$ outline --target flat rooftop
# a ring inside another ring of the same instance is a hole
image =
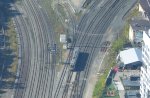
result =
[[[150,22],[146,20],[136,19],[132,19],[132,22],[131,20],[130,24],[133,29],[133,30],[137,30],[148,31],[150,28]]]
[[[124,86],[130,86],[131,87],[136,86],[140,86],[140,81],[131,81],[130,79],[126,79],[122,81]]]
[[[139,61],[142,61],[142,57],[141,59],[142,54],[141,50],[137,48],[131,48],[126,50],[120,51],[119,55],[121,59],[121,60],[125,65],[128,64]],[[129,58],[130,58],[130,59],[129,60]]]

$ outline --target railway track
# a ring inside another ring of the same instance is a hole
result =
[[[103,17],[99,19],[101,20],[98,20],[97,26],[93,29],[92,28],[92,31],[90,27],[92,26],[91,24],[91,26],[87,28],[86,31],[86,32],[90,33],[88,32],[96,33],[94,32],[99,32],[103,33],[106,32],[107,29],[109,25],[114,18],[115,17],[111,17],[111,15],[114,15],[115,16],[120,9],[122,7],[123,3],[117,4],[115,4],[119,6],[118,7],[114,9],[117,9],[113,11],[112,8],[114,7],[114,3],[112,3],[111,8],[110,6],[108,10],[104,15],[104,16],[101,16]],[[91,63],[93,59],[91,58],[94,57],[95,51],[95,49],[92,47],[97,47],[96,46],[101,44],[101,41],[103,37],[103,35],[101,36],[99,36],[96,38],[97,39],[92,41],[97,43],[93,44],[93,46],[90,46],[93,48],[90,49],[86,47],[85,47],[83,51],[86,52],[90,53],[88,52],[90,52],[91,56],[88,58],[91,59],[87,61],[89,62],[86,66],[87,68],[85,69],[85,73],[84,77],[85,79],[88,78],[88,74],[90,66]],[[92,40],[92,37],[89,37],[91,38],[87,40],[89,41],[85,41],[86,39],[86,35],[83,39],[82,37],[82,41],[79,41],[79,42],[82,46],[84,42],[88,42],[86,43],[88,47],[89,42],[90,44]],[[75,95],[78,95],[79,78],[78,80],[79,76],[80,78],[80,73],[78,73],[77,78],[78,83],[74,86],[75,93],[76,92],[78,93]],[[67,84],[66,86],[63,94],[63,98],[67,98],[67,94],[69,86]],[[99,18],[98,16],[100,15],[100,10],[98,13],[93,19],[90,24],[96,23],[94,22],[93,21],[97,20],[97,18]],[[83,93],[84,89],[84,86],[81,86],[82,89],[79,91]],[[101,30],[98,30],[98,27],[101,23],[102,25],[101,29],[100,27]],[[77,97],[78,98],[82,98],[82,95],[84,94],[80,94],[80,96],[76,96],[75,98]],[[71,75],[69,76],[67,81],[69,81],[72,74],[68,74]],[[109,19],[107,20],[102,21],[103,18],[104,19],[105,16],[105,20],[106,19]],[[113,13],[110,14],[110,10],[112,10]],[[71,96],[71,98],[74,98],[74,96]],[[83,85],[86,83],[81,84]],[[107,26],[104,25],[108,24],[107,25]],[[89,28],[90,28],[89,30],[88,28]],[[84,82],[86,82],[85,80]],[[108,15],[108,18],[107,17]]]
[[[51,70],[52,72],[51,77],[51,81],[48,94],[48,98],[52,97],[53,96],[54,88],[54,84],[55,78],[54,80],[55,76],[56,72],[55,72],[56,58],[56,54],[52,54],[53,57],[52,58]],[[55,36],[52,32],[52,34],[50,34],[54,36],[50,36],[51,41],[50,39],[50,41],[52,45],[55,44],[55,39],[54,41]],[[46,19],[44,19],[48,21],[49,20],[48,17],[50,17],[47,13],[42,13],[40,14],[45,16],[45,18],[47,17],[47,19]],[[43,6],[43,9],[40,9],[44,12],[45,11],[46,12],[46,8],[45,10]],[[47,22],[47,24],[51,25],[50,22]],[[46,21],[44,22],[46,23]],[[44,21],[45,20],[43,20],[43,21]],[[45,90],[46,92],[46,89]]]
[[[18,65],[19,73],[19,77],[23,79],[18,79],[18,80],[17,84],[22,83],[24,83],[25,84],[24,87],[25,89],[26,85],[26,84],[25,82],[27,81],[27,77],[29,76],[24,76],[25,73],[28,72],[29,67],[25,65],[29,65],[30,64],[29,60],[30,58],[30,54],[29,56],[30,52],[30,48],[32,48],[32,45],[30,44],[31,40],[28,34],[29,33],[23,33],[25,32],[29,32],[26,25],[24,20],[23,19],[21,15],[17,17],[14,17],[14,21],[16,25],[16,28],[20,38],[21,54],[21,63],[19,67]],[[24,92],[24,90],[22,89],[16,88],[16,89],[15,93],[14,98],[16,98],[16,96],[20,96],[18,95]],[[18,11],[18,9],[14,4],[14,8]],[[22,70],[26,70],[26,72],[24,71]],[[23,54],[26,53],[26,55]]]
[[[105,3],[103,8],[99,8],[101,9],[96,13],[96,15],[91,14],[90,16],[89,14],[90,19],[85,19],[88,20],[89,20],[89,25],[85,26],[84,27],[79,29],[80,31],[82,29],[84,33],[91,33],[91,29],[95,29],[93,28],[91,28],[95,26],[96,23],[97,25],[97,21],[98,23],[101,19],[102,21],[104,17],[105,18],[106,15],[107,17],[107,14],[105,14],[110,12],[106,10],[112,10],[110,9],[111,3],[112,5],[114,1],[110,0],[108,1]],[[79,45],[80,43],[82,41],[79,41]],[[87,36],[83,36],[81,37],[85,37]],[[80,39],[82,38],[77,38]],[[93,32],[92,34],[94,34]],[[106,11],[108,12],[105,12]],[[82,25],[82,22],[81,23]]]
[[[101,8],[99,12],[98,10],[98,12],[94,17],[92,21],[91,19],[90,26],[89,24],[85,32],[86,33],[88,33],[92,31],[93,30],[90,30],[93,24],[96,20],[98,17],[99,13],[102,13],[103,10],[107,8],[103,8],[102,10]],[[69,84],[66,84],[66,86],[63,93],[63,98],[65,98],[69,95],[67,93],[69,88]],[[72,75],[72,71],[70,71],[69,74],[67,81],[68,83],[71,79]],[[111,2],[112,1],[107,1],[109,2],[106,2],[105,6],[110,4]],[[82,37],[83,37],[85,38],[81,38],[85,41],[85,39],[86,39],[83,35]],[[79,34],[77,39],[80,39],[81,35],[80,37]],[[78,78],[80,73],[78,73],[77,78]],[[77,84],[76,82],[76,86],[77,88]],[[108,6],[108,8],[109,8],[109,7]],[[83,19],[84,19],[84,18],[83,17]],[[81,29],[81,28],[80,27],[80,29]],[[83,29],[83,28],[82,27],[82,29]],[[83,33],[84,33],[84,32],[83,31]],[[91,41],[91,40],[90,39],[90,41]],[[80,44],[80,41],[79,42]],[[77,43],[76,42],[76,44],[77,44]],[[82,46],[82,43],[81,44]],[[80,46],[79,45],[79,47],[80,47]],[[74,87],[75,87],[75,86],[74,85]]]
[[[41,67],[37,69],[39,69],[39,72],[38,77],[35,78],[34,76],[36,75],[33,75],[34,80],[30,82],[33,83],[36,81],[37,78],[37,83],[34,87],[33,86],[31,90],[32,94],[30,92],[28,96],[32,97],[30,98],[37,97],[35,98],[40,98],[44,96],[45,96],[45,98],[49,96],[50,96],[52,95],[48,95],[52,93],[43,92],[47,90],[48,92],[49,90],[47,89],[52,89],[53,83],[51,83],[55,80],[52,80],[54,78],[53,70],[51,74],[50,66],[49,64],[48,68],[49,66],[49,69],[45,71],[44,65],[45,66],[46,66],[45,62],[46,62],[50,63],[49,58],[50,58],[49,56],[47,60],[49,61],[45,61],[46,57],[47,52],[48,53],[46,48],[47,43],[49,43],[49,41],[45,41],[47,40],[44,41],[41,43],[39,49],[40,47],[43,53],[38,56],[39,58],[42,54],[42,58],[44,58],[39,62],[42,63],[38,65]],[[40,39],[48,39],[46,33],[47,31],[44,30],[47,29],[43,27],[46,27],[43,21],[44,21],[43,18],[44,17],[40,14],[41,12],[35,8],[38,6],[35,6],[35,2],[33,0],[32,4],[30,1],[27,1],[28,5],[30,5],[31,8],[34,15],[34,17],[36,20],[36,24],[38,28],[37,28],[39,36],[38,38],[43,37]],[[51,80],[49,80],[48,81],[48,76],[49,76],[51,75]],[[49,84],[47,83],[50,82],[50,87],[45,87]],[[45,36],[42,36],[44,35],[45,33]],[[43,44],[44,46],[41,45]],[[43,49],[41,48],[44,47]],[[52,65],[51,67],[53,67]],[[43,32],[43,35],[42,34]]]
[[[23,61],[22,60],[22,65],[24,64],[28,64],[28,66],[24,66],[20,69],[25,80],[21,79],[19,80],[21,81],[25,81],[25,85],[26,87],[25,92],[23,91],[16,90],[16,97],[14,98],[59,98],[60,90],[64,81],[64,77],[65,77],[67,72],[70,67],[69,65],[65,65],[58,84],[56,90],[54,90],[55,71],[55,67],[54,65],[56,64],[55,59],[55,55],[50,56],[48,51],[47,50],[47,43],[51,42],[51,44],[54,44],[55,42],[53,38],[54,34],[47,32],[51,32],[47,26],[48,22],[46,20],[49,18],[43,19],[46,17],[48,17],[48,15],[43,13],[41,8],[39,8],[38,3],[34,0],[24,0],[24,7],[29,20],[28,21],[31,26],[30,31],[26,31],[28,27],[27,24],[24,24],[23,25],[25,33],[20,33],[22,34],[26,34],[27,38],[31,38],[29,39],[25,39],[28,41],[25,45],[22,41],[22,45],[23,43],[22,49],[30,49],[27,52],[30,54],[23,54],[27,60]],[[94,15],[90,18],[88,22],[87,22],[86,18],[87,20],[91,15],[87,13],[83,17],[77,29],[76,28],[76,25],[72,24],[75,28],[73,28],[73,32],[74,34],[77,30],[82,32],[85,34],[81,37],[80,34],[76,35],[77,42],[73,43],[73,47],[80,47],[81,51],[85,52],[90,54],[88,60],[87,64],[83,73],[77,73],[76,79],[76,83],[73,85],[74,89],[72,89],[71,94],[71,98],[81,98],[83,97],[83,93],[86,85],[86,80],[80,81],[80,78],[82,74],[84,79],[88,79],[88,75],[90,71],[90,65],[92,64],[93,58],[96,54],[98,52],[99,48],[94,48],[101,45],[101,40],[103,39],[103,35],[106,31],[111,22],[122,6],[126,1],[122,0],[121,0],[117,3],[115,3],[111,0],[109,0],[104,6],[104,7],[99,10],[96,15]],[[69,85],[67,84],[64,89],[63,96],[61,97],[66,98],[68,94]],[[68,73],[69,75],[67,81],[68,82],[70,81],[72,76],[72,72],[70,70]],[[66,64],[70,62],[70,57],[73,51],[71,50],[68,56]],[[100,36],[94,36],[96,37],[88,36],[87,38],[86,34],[100,34]],[[25,69],[29,71],[27,75],[26,74],[23,70],[23,68],[27,68]],[[24,23],[26,22],[22,16],[21,21]],[[31,42],[31,46],[30,44],[30,40],[34,40]],[[112,5],[108,8],[106,7],[110,5]],[[102,11],[104,10],[108,10],[106,12]],[[25,46],[27,45],[26,44],[30,46],[26,47]],[[82,45],[86,45],[83,48]]]
[[[28,49],[29,49],[29,52],[21,52],[24,53],[29,53],[29,54],[23,54],[23,56],[28,56],[28,61],[23,62],[21,62],[27,66],[24,67],[19,69],[21,70],[20,73],[23,74],[23,79],[19,79],[19,81],[24,81],[26,85],[26,86],[25,90],[21,92],[21,90],[20,89],[16,90],[15,97],[16,98],[42,98],[40,97],[49,98],[52,94],[52,90],[47,90],[50,85],[50,89],[52,89],[54,81],[55,74],[53,69],[54,69],[54,64],[51,64],[50,59],[51,59],[50,55],[47,50],[47,43],[54,43],[54,41],[53,36],[49,36],[53,34],[49,32],[48,31],[48,27],[44,25],[47,25],[46,21],[43,18],[47,16],[45,14],[41,13],[41,11],[35,9],[36,7],[32,5],[34,5],[36,4],[34,0],[31,5],[31,1],[24,0],[24,8],[26,11],[27,16],[29,20],[28,21],[28,25],[31,25],[30,30],[32,31],[26,31],[28,27],[27,24],[27,23],[23,25],[24,29],[25,32],[20,34],[28,34],[27,38],[31,38],[35,40],[32,42],[31,43],[29,39],[27,39],[28,43],[24,44],[21,45]],[[20,16],[22,21],[21,24],[22,25],[26,20],[23,18],[25,17]],[[29,73],[26,73],[23,68],[27,68],[30,67],[30,71],[29,69],[27,69]],[[28,47],[25,47],[25,46],[29,44],[32,43],[32,45]],[[26,77],[26,81],[22,80]],[[51,76],[51,79],[49,79],[49,76]],[[30,51],[31,51],[31,55],[30,52]],[[37,81],[39,82],[36,82]],[[36,88],[38,89],[35,89]]]
[[[114,7],[109,7],[111,8],[109,12],[105,17],[106,18],[102,17],[102,19],[106,19],[107,20],[102,20],[98,21],[97,26],[96,25],[92,32],[93,33],[100,33],[104,34],[112,21],[115,17],[118,12],[119,12],[122,7],[126,2],[127,1],[122,0],[121,2],[121,0],[115,5],[116,6],[112,5]],[[88,61],[85,69],[84,78],[87,79],[88,77],[88,75],[90,71],[90,66],[92,63],[94,57],[98,51],[100,49],[93,49],[95,48],[89,49],[91,48],[86,48],[85,47],[84,52],[87,52],[91,54],[91,56],[89,56],[89,60]],[[80,92],[79,96],[75,97],[76,98],[82,98],[83,96],[84,90],[86,83],[86,81],[83,81],[81,85],[81,89],[78,91]],[[99,38],[99,36],[92,42],[95,42],[92,47],[97,47],[98,45],[98,48],[101,44],[101,41],[103,37],[104,36],[100,36]],[[92,39],[92,36],[91,39],[90,38],[87,42],[87,44],[88,46],[88,42],[89,44]],[[85,41],[84,38],[83,41]],[[101,25],[103,26],[100,26]]]
[[[41,59],[39,57],[42,55],[43,51],[40,55],[40,53],[42,49],[38,47],[42,46],[40,45],[43,44],[42,39],[40,42],[39,39],[38,39],[40,35],[37,33],[34,34],[34,32],[39,32],[35,30],[38,28],[39,28],[41,27],[36,27],[36,25],[34,25],[36,20],[35,19],[34,20],[35,16],[33,16],[29,10],[29,8],[28,10],[26,6],[28,5],[25,5],[27,3],[24,3],[24,6],[25,6],[27,15],[31,17],[28,19],[32,18],[32,24],[31,25],[33,29],[32,30],[33,34],[32,32],[33,37],[34,35],[36,39],[34,43],[35,45],[33,49],[34,49],[35,53],[35,58],[32,58],[33,62],[30,68],[31,68],[30,74],[32,75],[29,77],[29,79],[28,84],[26,92],[27,92],[29,93],[24,93],[24,96],[30,98],[31,98],[33,92],[36,92],[32,90],[34,90],[34,86],[38,84],[35,82],[34,83],[35,79],[35,78],[39,77],[36,75],[39,75],[40,71]],[[31,80],[30,78],[31,76]],[[31,23],[31,20],[30,21]]]
[[[68,69],[69,67],[70,66],[66,65],[65,66],[62,73],[59,83],[57,87],[57,89],[55,93],[55,97],[53,98],[57,98],[62,84],[63,80],[63,78],[64,78],[67,71],[67,67]],[[69,75],[71,76],[69,76],[67,81],[70,81],[72,74],[72,72],[69,72]],[[85,17],[89,16],[87,15],[88,14],[84,15],[83,20],[86,19]],[[70,56],[72,53],[72,51],[71,51],[68,57],[69,57],[70,57]],[[67,61],[69,64],[70,59],[68,58]],[[63,94],[63,98],[64,97],[68,94]],[[80,29],[78,28],[82,33],[81,28]],[[84,23],[86,22],[83,22],[81,19],[82,23]],[[80,25],[77,27],[82,27]],[[65,86],[68,88],[68,85]],[[63,91],[66,92],[66,90]],[[77,37],[77,39],[78,39],[78,38]],[[75,43],[74,44],[75,46]],[[65,89],[66,89],[66,88],[65,87]]]

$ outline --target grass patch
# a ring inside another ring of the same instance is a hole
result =
[[[8,39],[9,46],[6,46],[10,48],[9,49],[11,52],[11,54],[8,54],[7,58],[6,56],[6,61],[10,59],[12,59],[12,61],[10,65],[9,70],[14,73],[16,73],[17,69],[18,59],[18,48],[17,41],[16,36],[17,38],[16,34],[12,20],[10,20],[8,24],[7,34],[5,35],[9,38]]]
[[[93,98],[99,98],[100,95],[102,95],[104,87],[105,87],[105,84],[106,78],[109,72],[109,70],[105,70],[105,72],[101,75],[99,80],[97,82],[95,86],[95,88],[93,94]]]
[[[57,3],[57,7],[59,11],[59,12],[64,19],[67,18],[66,12],[64,11],[64,7],[62,5],[58,4]]]
[[[78,11],[80,12],[76,12],[75,15],[77,21],[79,21],[82,15],[83,15],[82,11]]]
[[[139,15],[139,8],[137,3],[136,5],[129,13],[129,15],[128,15],[126,20],[129,21],[131,21],[131,19]]]

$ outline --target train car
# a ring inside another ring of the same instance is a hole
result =
[[[74,95],[74,90],[72,90],[76,88],[74,88],[74,84],[76,79],[77,72],[73,72],[72,75],[70,82],[68,93],[68,96],[72,97],[71,96],[73,93]],[[68,98],[69,98],[70,97],[68,97]]]
[[[75,64],[78,57],[79,49],[77,46],[76,49],[75,47],[71,58],[70,65],[73,67]]]
[[[77,72],[73,72],[72,77],[70,82],[72,85],[75,81]]]

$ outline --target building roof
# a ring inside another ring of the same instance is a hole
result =
[[[133,90],[135,91],[131,90],[130,91],[126,91],[126,98],[140,98],[140,94],[139,91],[137,91]]]
[[[140,0],[140,4],[146,13],[145,13],[148,17],[150,20],[150,0]]]
[[[137,48],[129,48],[131,49],[121,51],[119,54],[121,61],[122,62],[126,65],[127,64],[134,63],[132,62],[142,61],[142,57],[141,59],[142,54],[141,50]]]
[[[122,81],[124,86],[130,86],[131,87],[136,86],[140,86],[140,81],[131,81],[130,79],[126,79]]]
[[[65,43],[66,43],[67,39],[66,41],[66,35],[64,34],[60,34],[60,42]]]
[[[141,20],[137,19],[132,19],[132,22],[131,20],[130,24],[133,29],[133,30],[137,30],[148,31],[146,30],[150,29],[150,22],[146,20],[143,20],[139,19]]]

